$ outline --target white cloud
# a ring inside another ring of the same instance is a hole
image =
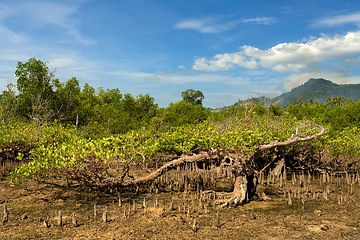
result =
[[[352,57],[360,53],[360,31],[355,32],[350,32],[345,35],[336,35],[332,37],[325,35],[316,39],[312,39],[304,43],[282,43],[266,50],[261,50],[255,47],[249,46],[244,46],[240,47],[240,51],[235,53],[228,53],[215,55],[212,59],[199,58],[195,60],[193,67],[194,70],[214,71],[224,70],[225,71],[238,66],[250,69],[253,69],[260,66],[266,68],[279,72],[299,72],[303,70],[312,70],[317,63],[321,63],[328,60],[337,60]]]
[[[254,18],[244,19],[240,22],[247,23],[251,23],[262,24],[269,25],[274,23],[275,21],[275,19],[271,17],[257,17],[259,18]]]
[[[56,68],[56,76],[65,81],[68,78],[75,76],[84,82],[95,82],[93,73],[99,64],[85,59],[79,55],[78,50],[72,50],[59,47],[56,43],[63,41],[68,41],[77,42],[86,45],[90,45],[96,42],[82,35],[79,30],[80,24],[76,18],[76,14],[84,1],[80,0],[62,1],[53,1],[35,0],[33,1],[21,0],[0,3],[0,91],[4,89],[7,83],[14,82],[14,72],[16,68],[17,61],[24,62],[33,57],[49,63],[50,68]],[[48,41],[46,33],[35,36],[31,32],[45,32],[48,30],[62,32],[57,36],[63,36],[63,39],[59,39]],[[8,25],[10,21],[13,25],[18,22],[22,22],[21,27]],[[39,44],[38,38],[49,44]]]
[[[65,57],[58,57],[49,60],[49,64],[54,67],[59,68],[73,67],[77,65],[78,63],[78,59],[71,58]]]
[[[16,33],[16,32],[11,30],[8,28],[7,28],[0,23],[0,35],[1,37],[0,42],[2,46],[9,44],[22,44],[27,42],[28,40],[28,39],[24,34],[20,33]]]
[[[229,75],[213,74],[196,74],[174,73],[161,72],[151,73],[142,72],[120,71],[103,71],[101,74],[116,76],[120,79],[125,79],[128,81],[132,82],[136,81],[141,82],[150,82],[162,84],[176,85],[180,84],[195,83],[220,83],[232,85],[236,85],[253,84],[248,78],[238,77],[234,77]]]
[[[263,24],[268,25],[274,23],[276,19],[269,17],[263,17],[233,20],[229,21],[225,21],[220,17],[208,17],[206,18],[196,18],[184,20],[177,23],[174,27],[177,29],[188,29],[197,31],[201,33],[217,33],[227,31],[235,28],[238,24],[245,23]]]
[[[179,64],[178,69],[185,70],[186,70],[186,67],[182,65],[180,65]]]
[[[155,79],[159,81],[171,84],[175,84],[196,83],[221,83],[234,85],[238,85],[246,83],[248,83],[248,79],[247,78],[235,77],[225,75],[205,74],[188,75],[186,74],[176,74],[160,73],[162,74],[158,74],[154,75]]]
[[[234,67],[234,65],[244,67],[249,69],[253,69],[257,67],[257,63],[255,59],[249,59],[244,55],[240,53],[227,53],[223,54],[219,54],[214,56],[213,60],[208,60],[204,58],[199,58],[195,59],[195,64],[194,62],[193,69],[196,70],[215,71],[219,71],[228,70]]]
[[[333,26],[347,24],[351,23],[354,24],[360,24],[360,12],[356,13],[355,13],[340,15],[324,18],[319,20],[314,23],[314,26]]]
[[[235,23],[233,22],[223,23],[219,23],[217,18],[199,18],[197,19],[191,19],[185,20],[180,22],[175,25],[175,28],[180,29],[189,29],[198,31],[202,33],[217,33],[229,30],[234,27]]]
[[[70,36],[76,41],[85,45],[92,45],[96,43],[95,41],[82,35],[78,29],[80,23],[74,18],[82,2],[80,1],[73,1],[69,2],[65,1],[57,2],[38,0],[40,1],[17,1],[10,5],[0,4],[0,19],[13,18],[21,19],[25,23],[25,27],[34,29],[37,28],[43,28],[55,26],[62,28]],[[24,39],[23,35],[10,30],[4,26],[6,25],[0,22],[0,31],[10,33],[10,36],[3,34],[14,41],[18,41]]]
[[[70,22],[74,22],[70,17],[75,14],[78,8],[78,4],[74,4],[73,6],[60,3],[51,2],[45,1],[27,1],[20,4],[18,9],[22,14],[26,14],[27,16],[32,17],[36,25],[46,25],[51,24],[66,27]],[[24,10],[27,9],[27,11]]]
[[[23,10],[25,10],[30,18],[34,19],[36,25],[41,24],[45,26],[50,25],[55,25],[60,27],[66,29],[68,34],[73,37],[77,41],[86,45],[94,45],[96,42],[93,40],[82,35],[79,31],[77,27],[79,24],[79,22],[73,18],[77,11],[80,6],[79,2],[68,3],[50,2],[39,1],[37,2],[28,2],[27,0],[26,4],[23,4]],[[53,11],[44,11],[44,9],[53,9]]]
[[[0,19],[2,19],[9,16],[13,15],[16,11],[16,9],[10,7],[5,4],[0,4]]]
[[[99,63],[98,63],[94,61],[87,60],[78,55],[76,52],[70,51],[66,51],[66,53],[54,52],[49,53],[50,58],[49,59],[49,65],[52,67],[67,69],[71,69],[77,72],[83,70],[96,70]]]

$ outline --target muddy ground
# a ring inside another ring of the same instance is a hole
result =
[[[146,193],[126,192],[121,193],[121,207],[119,201],[118,193],[107,193],[75,187],[70,189],[57,186],[41,184],[31,180],[26,180],[20,185],[10,186],[7,176],[0,184],[0,239],[360,239],[360,190],[359,176],[347,177],[343,174],[323,180],[317,177],[311,178],[296,176],[288,176],[287,181],[272,183],[263,182],[264,190],[272,200],[268,201],[252,201],[244,205],[233,208],[221,208],[217,202],[228,197],[228,193],[205,191],[199,193],[195,191]],[[3,212],[5,204],[8,215],[8,220],[3,222]],[[59,211],[61,211],[62,223],[59,223]],[[96,217],[94,213],[94,205],[96,205]],[[76,226],[73,216],[75,212]],[[292,202],[289,204],[289,194]],[[107,212],[105,219],[103,214]]]

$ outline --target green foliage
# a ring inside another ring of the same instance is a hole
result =
[[[31,150],[32,161],[23,165],[14,171],[12,181],[16,181],[22,178],[41,178],[66,172],[70,169],[82,169],[86,168],[87,164],[94,161],[106,164],[110,162],[134,160],[139,162],[143,159],[136,151],[143,153],[149,161],[157,154],[161,152],[188,153],[195,149],[208,150],[215,148],[222,148],[228,151],[240,152],[246,155],[252,154],[261,143],[276,140],[282,141],[291,136],[294,132],[293,124],[288,121],[284,121],[280,122],[276,125],[267,125],[264,117],[254,117],[251,124],[238,126],[237,123],[238,119],[232,120],[226,124],[220,124],[205,122],[194,124],[189,124],[176,127],[169,127],[160,132],[158,128],[150,126],[144,130],[129,131],[128,133],[124,134],[95,139],[81,137],[81,136],[65,129],[59,132],[55,132],[54,136],[65,133],[67,137],[57,141],[50,141],[46,138],[47,141],[36,142],[39,146]],[[46,132],[45,136],[54,131],[51,125],[47,127],[50,129],[44,128]]]
[[[167,107],[163,113],[163,123],[168,125],[175,126],[179,126],[187,124],[190,124],[198,122],[205,121],[208,117],[210,115],[210,111],[199,104],[195,104],[195,105],[183,100],[183,101],[178,102],[176,103],[172,103]]]
[[[55,117],[58,120],[62,122],[72,123],[76,125],[79,113],[81,109],[81,90],[79,82],[76,78],[71,78],[65,83],[57,82],[55,86],[56,88],[54,100],[53,105],[54,105]]]
[[[272,114],[274,116],[282,116],[280,115],[284,114],[284,110],[282,109],[277,105],[270,105],[269,110]]]
[[[185,101],[192,104],[197,105],[197,104],[201,105],[204,98],[204,96],[202,92],[198,90],[189,89],[181,93],[181,95],[184,101]]]
[[[70,138],[74,135],[77,135],[76,129],[70,126],[66,126],[55,122],[55,123],[40,126],[34,123],[18,122],[13,122],[9,124],[0,123],[0,147],[2,148],[4,145],[15,142],[21,142],[25,143],[34,147],[38,147],[42,145],[47,145],[51,144],[65,141]]]
[[[326,138],[328,143],[327,147],[328,151],[335,155],[356,156],[360,156],[360,136],[359,132],[360,129],[356,127],[352,127],[350,128],[346,128],[341,131],[338,135]]]
[[[328,105],[333,102],[333,98],[329,98],[329,104],[315,103],[311,105],[289,105],[286,110],[292,115],[300,119],[314,119],[317,123],[322,124],[330,124],[331,128],[330,134],[336,134],[343,129],[348,128],[353,126],[360,127],[360,101],[356,102],[351,101],[348,100],[346,105],[341,106],[341,104],[334,104]]]
[[[7,84],[7,90],[4,90],[0,96],[0,122],[8,123],[15,120],[16,116],[17,103],[17,99],[15,93],[15,86],[11,84]]]
[[[94,112],[93,117],[85,129],[89,129],[89,127],[95,126],[100,129],[106,135],[120,133],[125,133],[131,130],[137,129],[148,124],[157,112],[157,106],[154,102],[154,99],[148,95],[141,95],[134,97],[130,94],[126,94],[122,95],[118,89],[115,89],[104,91],[101,87],[98,91],[98,98],[99,102],[93,109]]]
[[[19,92],[18,99],[18,110],[21,115],[38,123],[43,123],[48,121],[52,119],[53,115],[53,109],[52,102],[54,98],[54,94],[53,87],[56,81],[54,78],[54,74],[50,71],[45,63],[35,58],[30,58],[26,63],[18,62],[16,71],[15,72],[15,77],[17,77],[17,88]]]

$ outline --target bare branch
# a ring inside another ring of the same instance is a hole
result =
[[[145,170],[147,169],[146,164],[146,159],[144,154],[136,150],[135,147],[132,147],[133,151],[137,154],[141,156],[142,156],[143,160],[143,164],[142,169]]]
[[[161,167],[155,171],[144,177],[141,177],[134,180],[126,183],[122,183],[121,186],[126,187],[135,185],[147,182],[152,180],[162,175],[168,171],[175,168],[179,165],[186,163],[198,162],[199,161],[210,158],[210,155],[206,152],[200,152],[199,154],[191,156],[183,156],[179,158],[169,162],[165,164]]]
[[[295,143],[299,142],[303,142],[311,140],[316,138],[324,134],[325,134],[328,129],[322,127],[322,126],[318,126],[315,128],[320,129],[320,132],[312,135],[311,136],[303,137],[302,138],[297,136],[294,137],[287,140],[288,141],[280,142],[275,142],[265,145],[260,145],[257,149],[258,151],[262,151],[268,149],[269,149],[280,146],[286,146]]]

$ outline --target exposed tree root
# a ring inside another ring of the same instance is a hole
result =
[[[229,201],[222,205],[222,207],[229,206],[235,206],[243,204],[247,202],[254,197],[258,197],[263,200],[267,200],[268,198],[262,190],[260,186],[257,181],[257,177],[255,173],[254,166],[247,165],[239,172],[237,174],[236,180],[234,186],[233,194]],[[257,152],[253,156],[254,163],[260,155],[262,151],[280,146],[287,146],[298,142],[302,142],[309,141],[326,133],[326,129],[320,126],[315,127],[320,130],[320,132],[306,137],[300,137],[296,136],[287,140],[283,142],[274,142],[266,145],[262,145],[257,148]],[[274,170],[278,173],[284,167],[285,161],[279,161],[278,165]],[[270,163],[264,167],[261,172],[265,170],[270,164]]]

